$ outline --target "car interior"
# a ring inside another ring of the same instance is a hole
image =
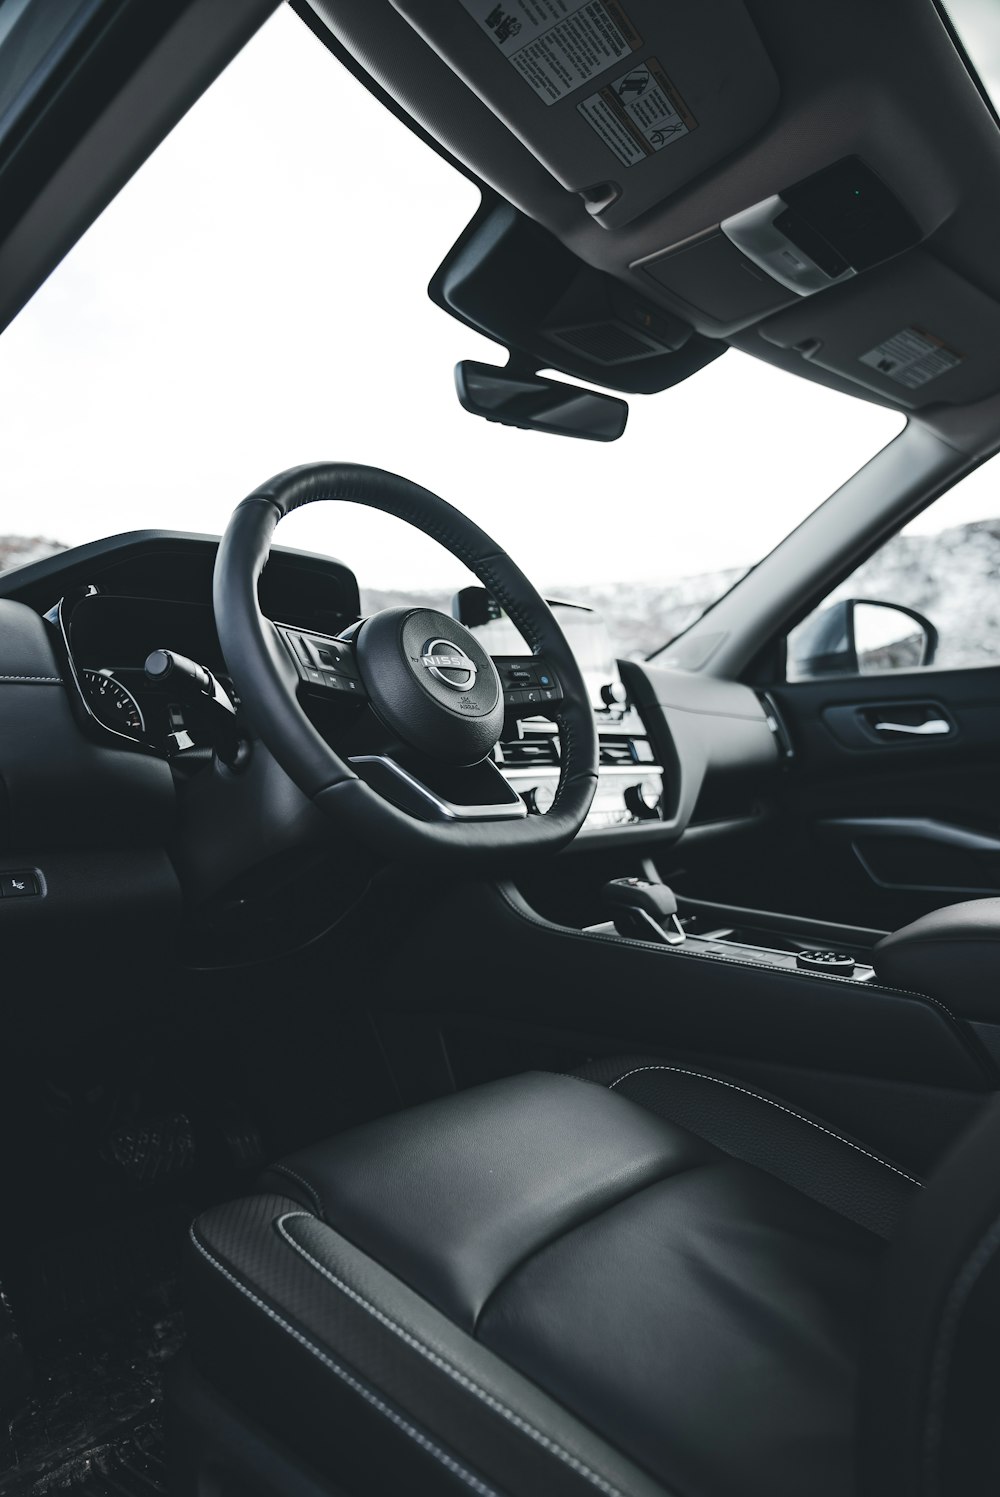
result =
[[[619,658],[595,611],[538,591],[529,539],[515,557],[424,480],[355,461],[349,438],[233,495],[225,535],[133,528],[0,573],[0,935],[4,960],[5,1221],[0,1238],[0,1496],[352,1497],[473,1492],[483,1497],[984,1497],[1000,1489],[995,1398],[1000,1360],[1000,664],[949,664],[934,620],[902,600],[850,591],[857,569],[1000,449],[1000,122],[948,8],[934,0],[676,0],[293,0],[284,9],[324,47],[331,90],[359,84],[480,193],[480,206],[429,281],[435,307],[508,352],[506,365],[466,359],[455,373],[463,417],[536,429],[528,443],[621,439],[631,398],[657,401],[668,465],[670,390],[732,350],[897,415],[901,432],[691,624],[647,658]],[[0,326],[6,327],[157,146],[279,7],[271,0],[5,0],[0,6]],[[365,613],[355,561],[283,545],[279,523],[312,505],[376,511],[439,543],[476,578],[445,611],[420,600]],[[185,441],[168,411],[163,441]]]

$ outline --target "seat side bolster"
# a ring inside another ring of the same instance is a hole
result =
[[[537,1497],[663,1497],[665,1489],[338,1233],[283,1197],[261,1197],[216,1208],[201,1219],[193,1233],[189,1267],[198,1310],[192,1353],[203,1374],[222,1383],[249,1414],[295,1440],[318,1470],[340,1480],[414,1484],[415,1461],[423,1468],[427,1493],[462,1491],[489,1495],[506,1489]]]
[[[638,1057],[616,1057],[593,1062],[578,1072],[578,1078],[622,1095],[732,1156],[768,1173],[885,1240],[891,1239],[910,1201],[923,1189],[923,1182],[849,1136],[804,1111],[789,1106],[784,1100],[731,1077],[696,1068]]]

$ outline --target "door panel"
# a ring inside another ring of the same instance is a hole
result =
[[[793,746],[766,849],[757,850],[769,896],[816,915],[890,930],[929,909],[965,898],[1000,893],[1000,668],[874,674],[774,686],[768,690]]]

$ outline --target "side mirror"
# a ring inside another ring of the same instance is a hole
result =
[[[615,397],[526,373],[517,373],[510,369],[471,361],[462,361],[455,368],[456,389],[460,403],[468,411],[492,421],[525,429],[606,442],[618,439],[624,431],[628,414],[628,403]]]
[[[938,631],[928,618],[906,606],[868,599],[846,599],[833,604],[810,617],[789,636],[787,679],[794,681],[845,675],[870,674],[896,670],[909,671],[930,665],[934,659],[938,643]]]

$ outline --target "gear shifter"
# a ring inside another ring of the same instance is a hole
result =
[[[677,899],[672,889],[661,882],[632,877],[613,880],[604,886],[603,896],[611,908],[614,925],[619,934],[637,939],[652,940],[672,945],[680,945],[686,940],[685,933],[677,916]]]

